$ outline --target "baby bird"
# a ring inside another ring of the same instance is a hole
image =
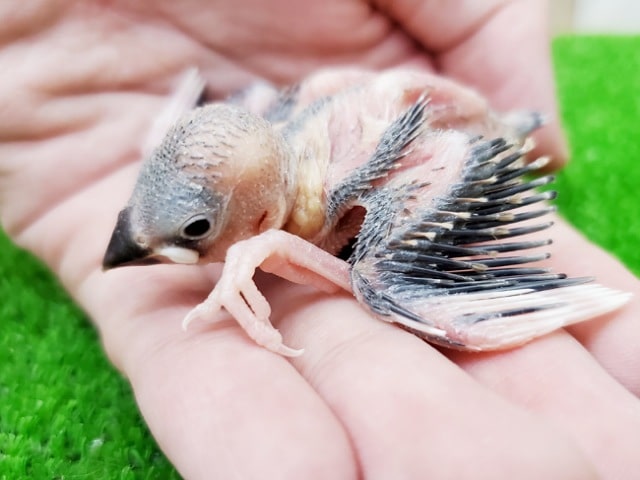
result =
[[[317,72],[297,85],[280,91],[261,83],[224,101],[192,108],[205,86],[194,71],[187,75],[165,118],[172,119],[185,110],[144,162],[128,205],[121,211],[103,261],[104,268],[157,263],[200,264],[225,261],[222,277],[208,298],[187,316],[184,325],[199,317],[211,319],[221,307],[229,311],[253,340],[274,352],[294,357],[302,352],[284,345],[281,335],[269,322],[270,306],[252,280],[257,267],[287,279],[331,291],[341,288],[352,292],[364,308],[382,320],[393,322],[435,344],[467,350],[489,350],[513,347],[564,326],[612,311],[626,302],[630,296],[592,283],[590,278],[570,278],[537,265],[549,255],[535,252],[551,241],[534,235],[552,225],[537,219],[554,210],[546,204],[556,195],[553,191],[536,192],[536,188],[552,182],[550,175],[532,179],[527,175],[546,165],[546,157],[528,163],[525,158],[533,146],[529,134],[543,123],[540,114],[526,112],[497,115],[478,94],[443,77],[401,68],[378,73],[347,68]]]

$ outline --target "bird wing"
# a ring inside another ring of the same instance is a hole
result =
[[[513,145],[501,138],[487,140],[455,131],[439,131],[426,134],[417,140],[414,134],[408,136],[411,152],[391,150],[400,165],[410,156],[412,166],[402,169],[379,188],[361,188],[366,214],[350,259],[352,287],[358,300],[381,319],[397,323],[435,343],[467,350],[490,350],[516,346],[561,327],[609,312],[627,301],[628,295],[591,283],[591,278],[570,278],[540,265],[550,254],[534,252],[552,243],[543,233],[553,222],[538,219],[555,210],[547,203],[557,195],[552,191],[538,192],[537,188],[551,183],[554,177],[544,176],[533,179],[528,175],[546,164],[545,157],[528,164],[524,158],[530,147]],[[393,133],[393,124],[387,132]]]

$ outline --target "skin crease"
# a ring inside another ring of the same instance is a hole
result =
[[[368,2],[336,0],[317,2],[238,0],[232,1],[84,2],[41,0],[0,6],[0,65],[5,74],[0,90],[0,200],[2,225],[16,241],[46,261],[95,322],[111,360],[131,381],[139,406],[159,444],[185,478],[564,478],[623,478],[640,467],[636,446],[640,443],[638,281],[620,265],[561,222],[554,231],[553,266],[574,275],[596,275],[601,284],[636,293],[634,302],[614,315],[550,335],[511,352],[472,354],[437,350],[402,330],[369,317],[349,295],[329,295],[264,276],[260,285],[273,307],[272,317],[290,346],[304,346],[306,354],[291,361],[265,351],[248,340],[231,320],[218,325],[194,324],[186,334],[179,329],[182,317],[212,289],[219,267],[156,266],[100,272],[100,262],[118,211],[131,193],[144,137],[182,70],[197,64],[207,77],[211,96],[229,93],[257,76],[290,83],[322,64],[351,63],[380,68],[404,63],[434,69],[478,87],[499,108],[533,107],[554,116],[555,111],[542,1],[493,2],[414,0]],[[566,158],[559,130],[553,123],[538,138],[541,151]]]

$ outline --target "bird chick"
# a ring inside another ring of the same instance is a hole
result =
[[[530,112],[495,114],[480,95],[451,81],[426,73],[397,68],[380,74],[350,68],[318,72],[296,86],[279,91],[262,83],[228,99],[187,110],[202,88],[192,71],[175,96],[186,110],[144,162],[129,203],[121,212],[104,258],[104,268],[155,263],[197,264],[225,261],[222,277],[209,297],[186,317],[184,325],[199,317],[211,319],[221,307],[229,311],[254,341],[285,356],[302,353],[284,345],[281,335],[269,322],[270,306],[252,281],[256,268],[329,291],[341,288],[352,292],[362,305],[378,318],[398,324],[432,342],[471,351],[513,347],[561,327],[611,311],[627,301],[628,295],[535,266],[549,255],[520,253],[550,244],[549,239],[528,238],[551,225],[534,221],[553,210],[545,204],[556,195],[552,192],[537,193],[534,188],[551,182],[550,176],[528,181],[526,175],[546,165],[545,158],[527,164],[525,158],[533,144],[528,135],[543,123],[540,115]],[[336,256],[349,251],[347,263]]]

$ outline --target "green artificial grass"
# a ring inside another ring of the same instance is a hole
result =
[[[127,383],[107,364],[94,330],[45,269],[28,255],[11,246],[7,239],[0,235],[0,479],[69,479],[80,478],[113,479],[167,479],[179,477],[155,445],[140,417]],[[594,241],[613,252],[638,274],[640,270],[640,163],[640,38],[568,37],[555,40],[553,49],[563,116],[573,151],[572,163],[558,176],[557,187],[560,192],[558,203],[562,214]]]
[[[114,371],[105,358],[95,331],[44,267],[27,254],[10,245],[6,237],[0,235],[0,480],[27,479],[163,479],[180,478],[157,448],[137,410],[128,384]]]
[[[572,151],[572,161],[558,176],[555,187],[560,193],[557,202],[562,214],[593,241],[612,252],[628,266],[636,275],[640,275],[640,250],[637,245],[640,238],[640,36],[630,37],[568,37],[555,39],[553,49],[561,110]]]

